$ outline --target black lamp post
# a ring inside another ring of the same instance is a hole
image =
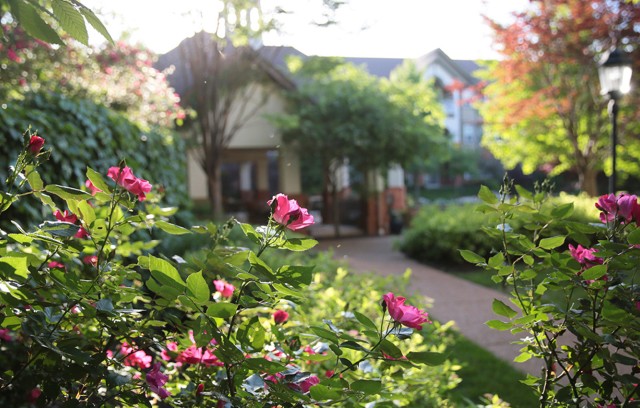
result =
[[[628,93],[630,89],[630,81],[632,72],[631,61],[626,53],[614,48],[605,55],[598,68],[601,87],[601,94],[609,97],[608,111],[611,121],[611,146],[612,172],[609,181],[609,192],[615,195],[616,189],[616,159],[617,129],[618,99],[624,94]]]

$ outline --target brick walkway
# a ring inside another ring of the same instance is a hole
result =
[[[513,358],[519,354],[520,345],[510,344],[525,334],[513,335],[509,332],[499,331],[488,328],[484,323],[489,320],[498,318],[492,311],[492,302],[495,297],[510,305],[507,296],[499,292],[456,277],[452,275],[427,266],[408,258],[398,251],[393,249],[393,242],[399,238],[391,236],[381,237],[353,237],[338,239],[321,239],[318,248],[322,250],[332,249],[335,258],[347,260],[353,272],[373,272],[383,275],[401,275],[408,268],[412,270],[411,283],[410,287],[416,293],[433,299],[433,306],[428,311],[431,317],[443,322],[453,320],[459,330],[463,335],[519,369],[534,374],[539,373],[541,365],[533,359],[521,364],[513,363]]]

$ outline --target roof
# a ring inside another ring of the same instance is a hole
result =
[[[345,57],[344,60],[357,66],[362,66],[366,71],[375,76],[389,78],[391,72],[402,63],[405,59],[393,58],[367,58]]]
[[[155,65],[159,70],[163,70],[171,66],[175,66],[175,71],[169,75],[169,81],[178,94],[182,95],[190,86],[189,72],[184,66],[181,49],[203,40],[206,45],[207,41],[212,43],[212,49],[216,49],[212,35],[202,31],[184,40],[174,49],[160,56]],[[291,75],[287,66],[287,57],[294,56],[304,58],[309,57],[295,48],[286,46],[263,46],[256,50],[264,63],[263,67],[274,81],[288,90],[300,81]],[[423,69],[436,62],[442,64],[468,84],[475,84],[480,81],[473,74],[481,68],[474,60],[452,60],[440,49],[438,48],[414,60],[417,67]],[[380,58],[344,57],[345,61],[361,67],[374,76],[388,78],[393,70],[402,64],[405,59],[397,58]],[[233,52],[234,47],[227,47],[224,52]],[[202,36],[208,36],[205,38],[196,38]]]
[[[443,65],[451,71],[457,74],[458,77],[462,79],[468,84],[475,84],[480,81],[471,74],[476,70],[480,67],[475,62],[468,60],[457,60],[455,61],[449,58],[447,54],[443,52],[440,48],[436,48],[436,49],[420,57],[415,60],[417,67],[423,69],[437,62]]]
[[[188,90],[193,82],[190,71],[185,65],[184,56],[184,50],[191,48],[202,47],[204,43],[207,51],[218,52],[229,55],[239,49],[229,45],[225,47],[222,51],[218,51],[218,46],[213,35],[204,31],[200,31],[193,36],[185,39],[175,48],[160,56],[154,65],[158,70],[164,70],[172,66],[174,67],[174,71],[168,74],[168,79],[171,85],[179,95],[184,95]],[[286,89],[290,89],[296,87],[286,67],[286,57],[289,55],[305,55],[292,47],[278,47],[266,46],[260,48],[256,51],[259,57],[260,64],[270,78],[279,85]]]

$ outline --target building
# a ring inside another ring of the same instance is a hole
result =
[[[296,84],[286,67],[285,58],[289,55],[305,56],[292,47],[271,47],[265,46],[258,49],[261,65],[274,85],[268,95],[266,89],[262,89],[261,100],[252,101],[255,112],[242,123],[235,135],[230,139],[223,156],[223,182],[226,210],[238,214],[251,214],[264,207],[264,202],[278,191],[297,198],[304,205],[307,201],[301,190],[299,159],[294,151],[290,150],[284,145],[276,129],[264,116],[271,114],[283,112],[285,108],[284,92],[294,89]],[[453,61],[439,48],[415,60],[416,66],[423,70],[425,76],[433,79],[440,92],[446,115],[445,127],[455,144],[477,149],[482,135],[482,122],[478,113],[471,104],[480,83],[472,74],[479,67],[473,61]],[[390,170],[386,177],[375,176],[367,177],[370,188],[377,192],[364,207],[365,219],[361,226],[370,235],[389,233],[391,210],[404,211],[406,199],[403,170],[398,166]],[[157,68],[163,69],[173,66],[173,72],[167,77],[170,83],[183,98],[188,93],[190,87],[196,86],[188,74],[184,53],[197,40],[202,44],[212,40],[210,36],[202,32],[182,42],[177,48],[158,58]],[[208,197],[207,179],[198,160],[199,155],[198,146],[189,151],[189,195],[196,201],[206,201]],[[403,59],[367,58],[345,58],[347,62],[362,66],[373,75],[386,77],[402,63]],[[348,173],[341,169],[337,169],[343,175],[342,183],[345,188],[349,185]],[[430,181],[433,186],[442,182],[442,178],[435,174]],[[233,53],[234,49],[226,49],[226,53]],[[200,36],[209,38],[204,41]]]

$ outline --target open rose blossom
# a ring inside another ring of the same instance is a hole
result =
[[[168,376],[164,374],[160,371],[161,363],[156,363],[150,371],[146,375],[146,381],[150,389],[155,393],[162,399],[164,399],[171,395],[169,391],[163,388],[168,380]]]
[[[153,186],[146,180],[136,177],[128,166],[121,169],[116,166],[114,166],[109,168],[107,175],[114,180],[117,184],[121,186],[131,193],[136,195],[140,201],[144,201],[146,197],[145,193],[149,193]]]
[[[27,148],[29,152],[30,153],[35,156],[39,153],[44,145],[45,141],[43,138],[36,135],[31,136],[31,137]]]
[[[266,203],[272,207],[273,215],[273,219],[278,223],[294,231],[302,229],[314,224],[314,220],[313,216],[309,214],[307,208],[301,208],[295,199],[289,199],[286,195],[279,193]]]
[[[226,297],[227,298],[232,297],[234,292],[235,288],[233,285],[221,280],[214,280],[213,282],[216,289],[220,293],[222,297]]]
[[[383,300],[386,304],[389,314],[395,322],[399,323],[407,327],[422,331],[422,323],[432,323],[428,319],[428,313],[413,306],[403,304],[407,298],[403,297],[397,297],[392,293],[390,292],[383,296]]]
[[[54,213],[55,218],[59,221],[66,222],[73,224],[77,223],[77,216],[67,210],[64,210],[64,212],[59,211],[61,210],[56,210]]]
[[[640,224],[640,206],[638,203],[637,196],[624,193],[621,193],[617,196],[610,194],[604,195],[599,198],[595,205],[597,209],[601,211],[600,216],[600,220],[604,223],[615,221],[616,219],[623,223],[628,223],[635,219],[636,223]]]

